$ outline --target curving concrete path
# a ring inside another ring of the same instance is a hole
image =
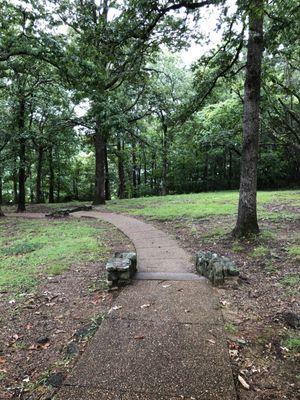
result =
[[[123,289],[107,318],[96,333],[58,394],[59,400],[161,400],[235,400],[236,395],[223,327],[223,321],[218,302],[210,285],[193,273],[193,265],[188,254],[181,248],[176,241],[163,232],[150,225],[131,217],[117,214],[92,211],[76,213],[75,217],[90,217],[102,219],[115,225],[131,239],[136,248],[141,280],[137,280],[130,286]]]

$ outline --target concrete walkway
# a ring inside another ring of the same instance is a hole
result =
[[[122,291],[107,318],[96,333],[58,394],[59,400],[159,400],[185,400],[189,399],[210,400],[234,400],[236,396],[223,327],[223,321],[218,303],[209,284],[193,273],[193,265],[188,254],[172,239],[168,235],[152,226],[131,217],[116,214],[93,211],[76,213],[77,217],[81,216],[99,218],[115,225],[131,239],[136,248],[138,256],[138,270],[144,275]],[[166,274],[161,279],[160,273]]]

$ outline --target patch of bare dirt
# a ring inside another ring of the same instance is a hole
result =
[[[0,293],[0,399],[20,399],[24,400],[51,399],[53,394],[62,383],[65,377],[84,349],[87,342],[100,324],[118,293],[108,291],[104,279],[105,262],[99,260],[99,263],[74,264],[66,273],[53,277],[44,277],[35,292],[22,294],[17,296],[4,292]],[[104,240],[111,253],[122,250],[132,250],[132,245],[125,236],[115,229],[106,229]],[[91,224],[96,224],[108,228],[108,224],[93,220],[89,220]]]

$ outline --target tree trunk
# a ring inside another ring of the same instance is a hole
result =
[[[2,212],[1,206],[3,202],[3,195],[2,188],[3,190],[2,181],[2,173],[0,176],[0,217],[3,217],[4,215],[3,210]]]
[[[0,169],[0,206],[2,205],[3,201],[3,185],[2,176],[2,172]]]
[[[204,166],[202,177],[203,181],[203,191],[207,192],[208,190],[208,156],[208,148],[209,147],[205,146],[204,151],[205,151]]]
[[[259,107],[261,83],[261,67],[263,51],[263,0],[252,0],[250,4],[251,8],[249,15],[249,32],[246,73],[244,89],[244,106],[243,129],[243,145],[241,161],[240,190],[238,213],[237,222],[233,232],[234,236],[240,237],[258,233],[259,229],[257,219],[257,168],[259,141],[260,117],[260,111]]]
[[[53,156],[53,150],[52,145],[49,150],[49,189],[49,203],[53,203],[55,202],[54,197],[54,175]]]
[[[117,142],[118,162],[118,174],[119,178],[118,197],[123,200],[126,196],[126,184],[125,177],[124,158],[124,150],[120,140],[119,138]]]
[[[42,173],[43,161],[43,157],[44,151],[42,146],[39,146],[38,149],[37,168],[36,187],[36,202],[37,204],[42,203],[44,202],[42,190]]]
[[[98,123],[95,130],[94,144],[95,146],[95,186],[94,199],[93,204],[96,205],[105,204],[105,138]]]
[[[24,137],[25,131],[24,133],[25,127],[25,99],[21,97],[19,103],[18,130],[19,128],[19,165],[18,178],[19,184],[18,205],[17,212],[25,212],[26,192],[25,186],[26,178],[26,138]]]
[[[168,186],[167,182],[168,168],[168,151],[167,132],[167,128],[165,125],[163,128],[163,156],[162,175],[162,193],[161,193],[163,196],[168,194]]]
[[[232,153],[233,152],[229,151],[229,163],[228,180],[228,189],[232,189]]]
[[[136,147],[136,143],[134,138],[133,137],[132,144],[132,175],[133,193],[133,197],[137,197],[137,166]]]
[[[14,200],[14,204],[18,204],[18,184],[17,173],[15,170],[15,174],[13,178],[13,188]]]
[[[108,161],[107,148],[107,144],[105,139],[105,148],[104,146],[105,154],[105,199],[107,200],[111,200],[110,183],[109,176]]]

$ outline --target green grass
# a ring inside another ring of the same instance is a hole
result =
[[[226,332],[230,334],[234,334],[237,333],[238,329],[237,328],[234,324],[227,322],[226,324],[225,322],[224,328]]]
[[[300,284],[300,274],[296,274],[294,275],[288,275],[281,279],[280,282],[283,286],[290,287],[294,287]]]
[[[300,337],[298,336],[288,336],[283,340],[282,345],[290,350],[290,351],[295,352],[300,352]]]
[[[300,246],[298,245],[293,245],[295,246],[291,246],[288,250],[289,255],[290,255],[297,258],[298,259],[300,259]]]
[[[251,255],[251,257],[256,259],[267,256],[270,252],[268,248],[261,245],[262,246],[255,247],[252,252]]]
[[[159,196],[119,200],[113,200],[107,203],[107,209],[118,212],[122,212],[149,217],[154,219],[165,220],[184,217],[189,218],[203,218],[211,216],[228,215],[233,215],[237,213],[238,197],[238,191],[225,191],[217,192],[192,194]],[[287,209],[285,210],[273,211],[266,208],[269,204],[277,205],[280,204],[290,205],[295,207],[300,206],[300,199],[299,192],[295,191],[272,191],[268,192],[258,192],[258,212],[260,218],[269,219],[291,218],[295,217],[295,213],[291,212]]]
[[[84,221],[70,221],[28,220],[24,219],[12,220],[4,220],[0,220],[0,290],[9,290],[13,292],[24,291],[35,287],[43,276],[48,275],[58,275],[74,264],[89,261],[98,261],[106,255],[106,249],[101,239],[103,234],[102,230]]]

